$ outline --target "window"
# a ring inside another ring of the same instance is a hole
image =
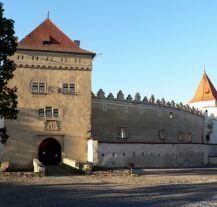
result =
[[[75,94],[75,84],[70,84],[70,89],[69,90],[70,94]]]
[[[34,93],[35,95],[35,93],[40,94],[45,94],[46,92],[46,83],[44,82],[39,82],[36,81],[32,82],[31,88],[32,86],[31,90],[33,94]]]
[[[184,132],[180,131],[178,133],[178,140],[180,141],[184,141]]]
[[[32,85],[32,93],[38,93],[38,82],[33,82]]]
[[[63,84],[63,94],[68,94],[68,84]]]
[[[70,84],[64,83],[63,86],[62,93],[66,95],[66,94],[70,95],[74,95],[79,93],[75,91],[75,84]]]
[[[45,83],[39,83],[39,93],[45,93]]]
[[[54,117],[58,117],[59,115],[58,109],[53,109],[53,115]]]
[[[120,130],[120,138],[123,139],[127,139],[128,137],[128,128],[126,127],[121,127]]]
[[[167,131],[164,129],[160,129],[158,132],[159,139],[164,140],[165,140],[167,135]]]
[[[56,108],[52,110],[52,107],[46,107],[45,109],[41,108],[39,110],[39,117],[46,117],[44,116],[49,117],[53,117],[51,116],[55,117],[59,117],[59,110]]]
[[[52,107],[46,107],[46,117],[52,117]]]
[[[206,136],[206,141],[210,141],[210,135],[208,133]]]
[[[188,142],[191,143],[192,141],[192,133],[190,131],[188,134]]]
[[[39,109],[39,117],[44,117],[44,109]]]

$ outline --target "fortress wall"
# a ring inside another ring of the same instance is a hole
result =
[[[93,163],[97,166],[113,168],[114,167],[128,167],[128,162],[134,162],[135,167],[142,168],[146,167],[149,168],[168,168],[195,167],[199,167],[207,165],[209,157],[217,157],[217,145],[205,144],[152,144],[130,143],[102,143],[98,143],[97,150],[97,162]]]
[[[98,96],[96,97],[92,97],[92,136],[100,142],[121,143],[148,143],[152,144],[157,143],[203,143],[203,124],[204,118],[199,112],[184,108],[177,108],[177,106],[170,106],[154,103],[138,101],[130,101],[123,99],[112,99]],[[125,139],[121,138],[119,131],[122,126],[128,129],[128,137]],[[171,113],[173,117],[170,117]]]
[[[98,162],[97,166],[113,168],[114,167],[128,167],[128,162],[133,162],[136,167],[158,168],[187,167],[198,167],[206,165],[208,162],[208,149],[206,145],[198,144],[138,144],[136,143],[132,144],[124,143],[126,144],[114,143],[99,143],[98,150]]]

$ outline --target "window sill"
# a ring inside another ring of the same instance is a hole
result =
[[[47,95],[49,93],[34,93],[32,92],[33,95]]]
[[[73,93],[62,93],[62,95],[80,95],[80,92],[75,92]]]

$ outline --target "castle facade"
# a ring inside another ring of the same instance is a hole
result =
[[[31,168],[33,159],[38,159],[44,164],[60,164],[64,158],[85,162],[91,162],[94,166],[109,167],[127,167],[129,162],[133,162],[136,167],[182,167],[203,166],[208,164],[210,158],[214,163],[217,155],[217,133],[215,133],[215,114],[217,95],[211,95],[210,101],[214,104],[208,115],[204,100],[195,98],[190,104],[191,106],[158,100],[153,97],[144,99],[137,93],[133,99],[129,94],[126,98],[120,90],[115,98],[113,94],[106,96],[101,89],[95,96],[91,91],[91,79],[92,63],[95,53],[80,48],[80,42],[70,40],[51,20],[47,19],[18,43],[17,51],[12,58],[16,64],[17,68],[12,79],[9,84],[17,87],[19,113],[17,121],[2,120],[0,124],[6,126],[10,137],[6,144],[0,146],[0,161],[9,161],[12,168]],[[212,94],[217,94],[214,87],[208,80],[204,82]],[[197,93],[201,93],[205,86],[200,86]],[[196,110],[203,105],[203,112]]]

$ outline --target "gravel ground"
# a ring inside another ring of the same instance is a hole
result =
[[[33,174],[34,173],[16,173],[8,175],[0,174],[0,182],[12,182],[35,183],[53,183],[61,181],[61,182],[68,181],[69,178],[72,181],[80,182],[91,183],[108,183],[115,184],[132,185],[151,186],[155,186],[165,184],[187,184],[202,183],[206,183],[217,182],[217,174],[213,173],[211,174],[188,174],[190,173],[184,174],[178,172],[176,173],[157,173],[159,174],[151,173],[139,173],[135,170],[134,174],[130,175],[129,170],[108,170],[106,171],[94,171],[91,175],[87,175],[71,174],[67,173],[67,175],[59,176],[58,175],[41,177]],[[217,168],[215,172],[217,173]]]
[[[122,206],[131,207],[143,206],[164,207],[176,206],[185,207],[217,207],[217,168],[213,170],[209,169],[199,170],[184,170],[165,171],[159,170],[135,170],[133,175],[130,175],[128,170],[119,170],[97,171],[93,172],[92,175],[87,175],[72,174],[68,172],[61,174],[49,174],[49,176],[41,177],[36,176],[30,173],[24,174],[13,174],[6,176],[0,175],[0,193],[1,201],[0,206],[11,207],[25,207],[29,206],[34,207],[45,207],[66,206],[92,207],[96,206],[111,207]]]

